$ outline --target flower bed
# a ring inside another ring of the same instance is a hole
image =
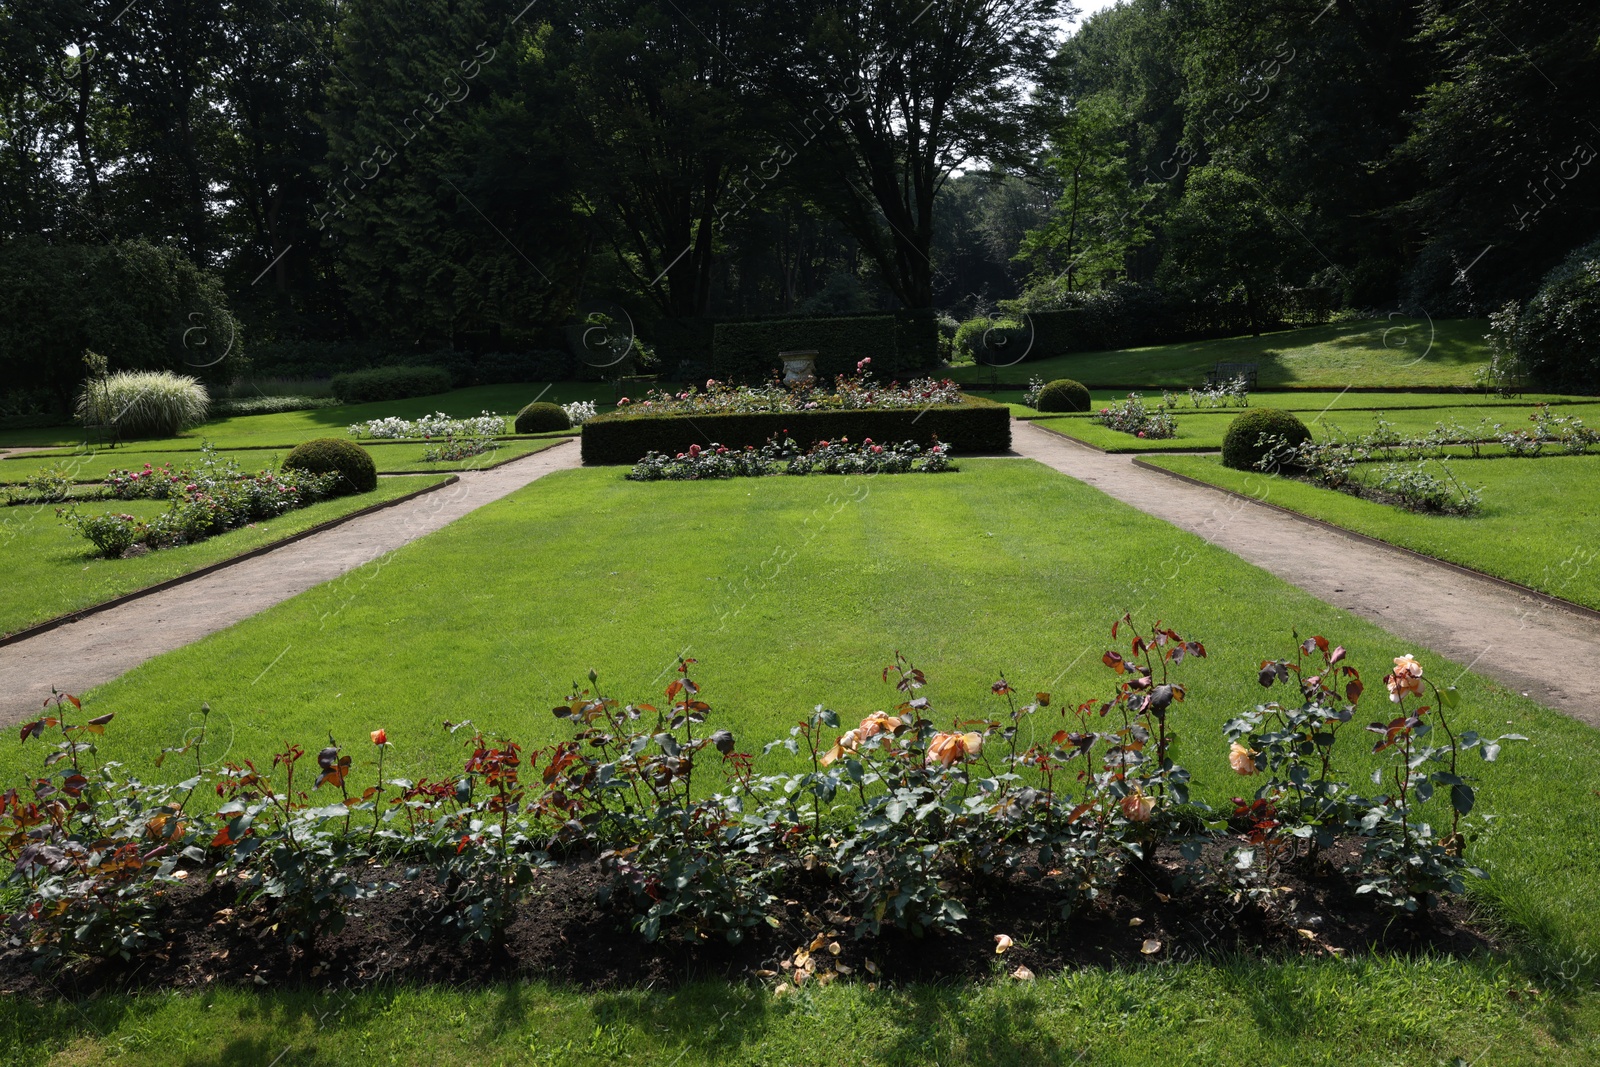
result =
[[[394,417],[354,424],[348,427],[348,433],[355,438],[394,439],[430,439],[440,437],[471,436],[496,436],[506,433],[506,417],[485,411],[473,418],[457,419],[440,412],[413,421]]]
[[[214,449],[204,446],[200,464],[175,470],[169,465],[137,471],[119,470],[110,472],[102,490],[107,497],[124,500],[150,499],[171,501],[167,512],[147,521],[128,514],[106,513],[88,516],[71,509],[57,509],[64,523],[92,542],[103,556],[115,559],[137,548],[149,550],[196,542],[251,522],[271,518],[332,496],[340,477],[337,473],[317,475],[295,470],[244,473],[236,462],[219,460]]]
[[[1130,393],[1124,402],[1110,407],[1103,407],[1091,417],[1094,421],[1110,429],[1146,439],[1169,439],[1176,435],[1177,423],[1163,403],[1152,409],[1147,408],[1140,394]]]
[[[1452,935],[1450,900],[1473,875],[1466,837],[1480,807],[1466,758],[1496,759],[1503,742],[1451,726],[1460,696],[1430,682],[1411,656],[1398,656],[1383,680],[1392,709],[1351,735],[1365,687],[1343,648],[1315,636],[1261,665],[1258,681],[1280,698],[1237,716],[1213,743],[1227,745],[1233,774],[1257,788],[1217,810],[1196,800],[1178,756],[1190,690],[1177,676],[1207,651],[1167,628],[1137,633],[1124,616],[1101,660],[1112,673],[1104,692],[1076,705],[1040,692],[1028,700],[1003,676],[990,686],[993,712],[979,720],[938,714],[924,694],[925,674],[899,654],[882,672],[896,703],[848,729],[823,705],[758,752],[789,751],[803,764],[797,773],[757,773],[758,749],[707,723],[711,709],[683,658],[659,708],[607,694],[594,671],[552,710],[572,728],[569,738],[532,751],[461,722],[446,727],[463,745],[462,772],[441,782],[384,777],[389,737],[380,726],[356,753],[331,737],[315,754],[292,742],[259,763],[228,753],[216,767],[204,722],[170,750],[176,784],[136,781],[95,751],[113,716],[85,719],[74,697],[58,696],[20,735],[51,746],[39,772],[0,796],[0,851],[10,860],[7,976],[32,963],[57,971],[112,960],[172,967],[172,918],[254,939],[260,952],[292,947],[323,970],[326,944],[352,916],[388,910],[402,868],[416,887],[400,899],[438,937],[503,953],[515,927],[571,900],[534,893],[555,883],[588,897],[604,918],[581,938],[628,924],[647,941],[755,943],[768,962],[754,976],[791,987],[875,973],[901,933],[960,939],[978,908],[987,937],[995,898],[1043,941],[1066,941],[1062,919],[1112,921],[1130,958],[1178,959],[1185,916],[1232,908],[1237,948],[1284,944],[1338,955],[1375,928],[1396,927],[1415,945]],[[1378,756],[1371,789],[1346,768],[1356,752]],[[989,941],[991,957],[1017,947],[1008,934]]]
[[[697,480],[778,475],[833,474],[937,473],[959,469],[949,462],[950,447],[936,443],[925,450],[914,442],[881,445],[868,438],[856,445],[846,440],[820,442],[807,451],[790,438],[780,444],[772,439],[760,448],[731,449],[714,442],[706,448],[692,444],[687,451],[673,456],[651,452],[638,462],[626,478],[636,481],[675,480]]]

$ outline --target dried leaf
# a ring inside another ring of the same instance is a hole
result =
[[[1020,981],[1034,981],[1035,975],[1028,967],[1019,965],[1010,975],[1013,978]]]

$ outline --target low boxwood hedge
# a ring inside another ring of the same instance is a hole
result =
[[[858,442],[867,436],[881,441],[931,443],[934,438],[951,446],[957,455],[1008,451],[1011,445],[1010,415],[1007,406],[971,397],[964,404],[889,410],[845,410],[740,414],[644,415],[620,412],[589,419],[582,427],[582,460],[589,465],[633,464],[652,451],[676,454],[695,444],[703,446],[714,442],[730,447],[759,446],[774,436],[790,436],[803,445],[846,437]]]

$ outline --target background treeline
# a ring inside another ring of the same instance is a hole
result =
[[[706,359],[711,320],[935,308],[961,319],[995,310],[1089,309],[1110,325],[1162,322],[1170,333],[1223,332],[1315,317],[1345,306],[1478,315],[1535,293],[1543,276],[1600,229],[1598,6],[1579,0],[1134,0],[1095,16],[1064,41],[1059,0],[868,0],[781,5],[705,0],[269,0],[265,1],[3,0],[0,4],[0,355],[7,390],[60,404],[71,389],[81,349],[94,346],[118,365],[167,365],[208,376],[338,369],[449,352],[496,355],[500,375],[557,369],[591,314],[623,310],[670,363]]]

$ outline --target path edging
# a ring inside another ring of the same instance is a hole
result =
[[[139,599],[180,586],[221,570],[258,557],[366,516],[457,484],[461,480],[458,474],[452,474],[441,482],[321,523],[300,532],[175,577],[45,621],[7,635],[0,635],[0,647],[11,645]],[[424,477],[428,475],[407,475]]]
[[[1600,621],[1600,611],[1541,591],[1516,582],[1331,523],[1280,505],[1258,499],[1151,463],[1136,455],[1132,465],[1151,471],[1243,501],[1271,509],[1304,523],[1374,546],[1399,552],[1416,559],[1444,567],[1466,576],[1484,580],[1510,591],[1591,620]]]

